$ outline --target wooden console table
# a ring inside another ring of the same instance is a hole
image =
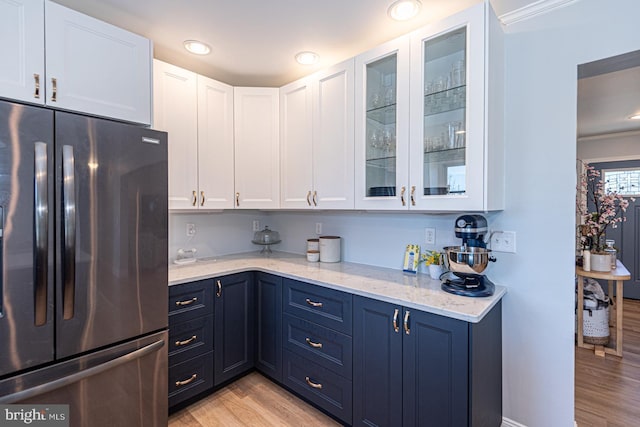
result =
[[[604,357],[606,353],[622,357],[623,321],[623,284],[625,280],[630,280],[631,276],[626,267],[618,260],[616,268],[608,272],[589,271],[585,271],[580,267],[576,266],[577,284],[577,343],[578,347],[593,349],[597,354]],[[616,315],[614,317],[610,311],[609,325],[613,326],[611,322],[615,318],[615,340],[614,347],[612,347],[611,339],[609,346],[602,346],[585,343],[583,337],[583,306],[584,290],[583,286],[584,278],[588,278],[599,279],[608,281],[608,294],[611,299],[613,295],[613,284],[616,283],[616,290],[615,303],[612,308]]]

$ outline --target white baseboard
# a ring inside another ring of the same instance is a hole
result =
[[[523,424],[521,424],[515,421],[505,417],[503,417],[501,427],[527,427]]]

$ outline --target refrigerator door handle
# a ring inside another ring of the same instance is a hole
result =
[[[76,214],[75,191],[75,167],[73,147],[65,144],[62,148],[63,152],[63,186],[62,190],[63,206],[63,270],[62,274],[63,290],[62,301],[63,299],[63,319],[67,320],[72,318],[74,314],[75,296],[75,263],[76,241]]]
[[[106,362],[61,378],[4,396],[0,396],[0,404],[9,404],[22,401],[60,388],[87,378],[115,368],[126,363],[130,362],[157,351],[164,346],[164,340],[161,339],[143,347]]]
[[[34,302],[34,322],[37,327],[45,324],[47,320],[47,291],[48,269],[48,216],[48,176],[47,145],[43,142],[35,142],[34,173],[34,201],[35,237],[34,242],[35,248],[35,265]]]

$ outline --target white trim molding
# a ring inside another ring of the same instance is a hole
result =
[[[501,427],[528,427],[524,425],[505,417],[503,417]]]
[[[510,12],[503,14],[499,18],[503,25],[507,26],[517,22],[525,20],[541,14],[547,13],[551,11],[568,5],[579,0],[539,0],[528,5]]]

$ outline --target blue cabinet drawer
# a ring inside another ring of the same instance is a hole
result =
[[[169,408],[185,400],[209,389],[213,387],[213,351],[205,354],[175,365],[169,367],[169,372],[168,376],[169,380],[168,388]]]
[[[338,418],[347,424],[352,424],[352,382],[339,375],[289,351],[284,351],[284,368],[283,383],[292,390]]]
[[[346,334],[352,335],[352,295],[343,292],[289,279],[283,280],[283,303],[285,312]]]
[[[179,322],[214,313],[214,301],[213,297],[214,287],[214,283],[213,279],[208,279],[177,285],[169,286],[169,305],[168,309],[169,315],[169,322]]]
[[[352,338],[347,335],[285,313],[283,317],[283,340],[285,349],[295,353],[348,379],[352,379]]]
[[[170,366],[184,361],[208,352],[213,351],[213,315],[204,316],[178,323],[171,321],[169,327],[169,352],[168,354]]]

